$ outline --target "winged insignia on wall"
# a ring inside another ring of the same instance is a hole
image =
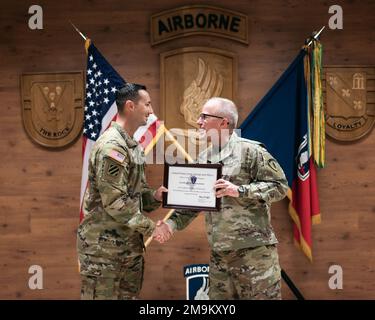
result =
[[[223,86],[223,77],[216,70],[212,68],[202,59],[198,57],[198,72],[196,77],[184,91],[183,97],[183,101],[180,106],[180,111],[184,116],[185,122],[191,126],[197,128],[199,127],[196,122],[206,101],[212,97],[220,96]]]

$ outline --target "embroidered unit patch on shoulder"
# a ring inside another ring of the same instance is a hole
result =
[[[268,161],[268,165],[275,171],[277,172],[278,170],[277,164],[275,160],[273,159],[269,159]]]
[[[123,169],[122,165],[120,165],[117,161],[113,161],[112,158],[108,158],[104,160],[104,166],[103,179],[107,181],[115,182],[119,182],[121,179],[121,172]]]
[[[119,165],[111,164],[109,164],[107,173],[112,176],[114,176],[114,177],[118,175],[120,169]]]

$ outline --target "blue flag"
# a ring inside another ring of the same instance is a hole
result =
[[[270,153],[277,159],[285,173],[290,187],[288,197],[290,201],[289,212],[294,222],[294,239],[308,257],[312,260],[311,222],[319,222],[320,217],[316,178],[316,170],[309,149],[309,101],[308,93],[312,89],[307,87],[310,82],[305,80],[311,75],[305,73],[304,59],[308,58],[308,54],[304,49],[299,54],[279,79],[244,121],[240,127],[242,137],[262,142]]]

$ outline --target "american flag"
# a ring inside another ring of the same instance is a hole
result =
[[[117,115],[116,96],[116,92],[119,88],[123,87],[126,82],[107,61],[93,44],[90,40],[86,40],[87,56],[86,91],[84,114],[84,121],[82,145],[82,153],[83,157],[80,200],[80,222],[83,218],[83,199],[88,183],[88,168],[90,153],[95,142],[99,137],[110,125],[111,121],[115,120]],[[149,117],[147,125],[142,127],[136,132],[134,136],[138,141],[142,142],[143,147],[146,148],[148,143],[152,143],[156,139],[149,139],[150,136],[155,137],[156,133],[155,128],[159,126],[159,121],[155,115]]]

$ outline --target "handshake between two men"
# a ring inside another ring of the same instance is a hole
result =
[[[159,220],[156,224],[156,226],[153,232],[152,237],[153,239],[158,241],[159,243],[163,243],[171,238],[173,231],[169,224],[162,220]],[[162,193],[164,192],[168,192],[168,189],[163,186],[161,186],[156,190],[154,194],[154,198],[158,201],[162,201]]]
[[[169,240],[171,237],[173,233],[173,231],[170,225],[164,221],[163,220],[159,220],[156,225],[156,227],[152,235],[152,238],[160,243],[163,243]]]

